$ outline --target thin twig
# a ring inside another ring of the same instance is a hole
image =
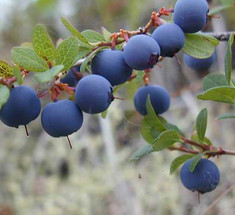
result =
[[[228,32],[204,32],[202,33],[213,37],[219,40],[220,41],[228,41],[231,34],[234,34],[235,36],[235,31],[232,31]]]
[[[184,143],[194,146],[198,147],[204,150],[205,151],[206,151],[210,150],[210,146],[204,144],[198,143],[194,141],[188,139],[182,136],[180,136],[181,140],[183,140]]]

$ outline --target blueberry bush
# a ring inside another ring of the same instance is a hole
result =
[[[225,149],[220,147],[216,148],[206,134],[208,115],[207,109],[202,109],[195,120],[195,126],[189,139],[177,125],[172,124],[160,115],[170,108],[170,93],[162,86],[149,84],[151,70],[159,62],[164,61],[166,57],[174,58],[180,51],[184,52],[184,63],[193,70],[200,71],[207,70],[214,62],[216,58],[215,47],[219,45],[220,40],[227,40],[227,46],[225,58],[225,69],[224,74],[210,74],[203,79],[203,88],[201,93],[197,95],[197,99],[231,104],[235,104],[235,87],[232,77],[232,46],[234,39],[234,32],[229,33],[227,38],[216,34],[202,32],[205,26],[215,13],[234,6],[233,4],[210,11],[206,0],[178,0],[173,8],[169,9],[161,8],[157,11],[152,12],[149,22],[143,27],[133,31],[122,29],[118,32],[112,33],[103,27],[101,34],[90,29],[79,32],[65,17],[61,18],[62,23],[72,36],[59,40],[54,44],[45,27],[41,24],[36,25],[33,31],[32,42],[28,42],[12,48],[11,52],[12,64],[0,60],[0,120],[9,127],[25,126],[28,135],[27,125],[39,116],[41,108],[40,99],[49,94],[52,101],[42,109],[41,118],[42,127],[51,137],[67,137],[72,149],[72,145],[68,136],[80,129],[83,123],[83,112],[89,114],[101,114],[104,119],[109,107],[119,97],[115,96],[117,91],[125,84],[129,84],[135,80],[140,80],[143,86],[138,89],[133,99],[136,110],[143,116],[140,132],[147,143],[136,151],[130,157],[131,162],[138,160],[151,153],[165,150],[182,152],[182,155],[173,160],[170,167],[171,174],[183,165],[180,174],[181,181],[186,188],[192,191],[197,191],[202,194],[214,190],[220,181],[220,173],[218,167],[208,158],[225,155],[235,155],[235,151]],[[24,85],[25,79],[32,74],[39,85],[36,91],[32,88]],[[234,114],[224,114],[217,119],[235,118]],[[172,15],[172,21],[167,22],[163,17]],[[59,99],[62,93],[66,93],[66,99]]]

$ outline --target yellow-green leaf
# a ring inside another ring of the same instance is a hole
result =
[[[56,50],[56,56],[55,54],[56,60],[56,64],[59,65],[64,65],[64,70],[69,70],[72,65],[76,62],[74,62],[76,58],[79,53],[79,49],[78,44],[76,37],[71,37],[60,43],[60,44]]]
[[[0,111],[2,107],[5,103],[6,103],[10,95],[10,91],[8,87],[5,86],[0,84]]]
[[[52,62],[55,58],[55,48],[53,43],[50,37],[47,32],[46,28],[43,25],[39,24],[35,26],[33,32],[33,47],[36,53],[42,57],[44,57],[51,61]]]
[[[72,25],[69,21],[62,17],[61,16],[61,20],[64,25],[70,33],[74,36],[80,41],[81,41],[81,46],[88,47],[89,49],[90,45],[86,38]]]
[[[12,66],[5,62],[0,60],[0,77],[7,78],[13,77],[14,75],[12,70]]]

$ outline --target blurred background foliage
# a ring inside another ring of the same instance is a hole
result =
[[[105,120],[98,116],[85,115],[85,122],[81,130],[72,136],[73,150],[69,149],[65,138],[54,139],[41,130],[40,119],[29,124],[30,137],[26,138],[23,128],[12,129],[0,124],[1,139],[0,150],[0,213],[5,215],[14,214],[83,214],[142,215],[162,214],[166,215],[199,214],[206,210],[206,214],[235,214],[235,189],[231,189],[212,207],[207,209],[218,197],[234,185],[235,171],[235,158],[225,156],[218,159],[213,159],[218,165],[221,171],[221,183],[216,190],[201,197],[201,204],[197,203],[197,195],[186,190],[181,184],[179,178],[179,172],[173,175],[169,175],[169,166],[171,162],[179,153],[166,151],[150,155],[136,163],[129,163],[128,158],[133,151],[145,143],[140,134],[141,116],[135,112],[132,99],[137,88],[143,84],[132,81],[119,90],[120,95],[126,101],[116,101],[111,105],[108,115]],[[64,38],[69,35],[60,21],[60,17],[64,16],[80,30],[89,29],[99,31],[102,26],[113,32],[117,31],[121,28],[133,30],[145,25],[153,11],[163,6],[169,8],[174,6],[175,0],[111,0],[17,0],[0,0],[0,59],[10,61],[10,51],[12,47],[31,40],[32,29],[38,23],[44,24],[55,42],[60,38]],[[182,65],[174,59],[166,59],[153,69],[150,82],[162,85],[168,89],[172,96],[171,109],[163,115],[171,122],[176,124],[189,136],[192,131],[196,116],[203,107],[207,107],[209,111],[209,123],[207,135],[213,140],[215,145],[230,149],[235,149],[234,132],[234,119],[219,121],[214,119],[225,112],[235,112],[233,106],[218,103],[197,101],[196,96],[201,88],[201,80],[205,73],[197,73]],[[219,14],[222,18],[210,20],[205,30],[220,31],[235,30],[235,12],[233,8]],[[207,72],[224,72],[224,56],[226,43],[222,42],[217,49],[217,63]],[[226,3],[231,0],[210,0],[211,8]],[[36,88],[37,84],[30,78],[24,83]],[[43,104],[49,102],[48,98],[44,98]],[[181,52],[178,56],[182,61]]]

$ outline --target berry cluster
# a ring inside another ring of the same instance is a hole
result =
[[[146,116],[148,112],[146,104],[148,99],[156,115],[162,114],[168,110],[170,106],[170,96],[168,92],[164,87],[157,85],[149,85],[148,81],[149,79],[148,73],[157,63],[165,57],[173,57],[184,47],[187,33],[195,33],[203,29],[206,24],[209,8],[206,0],[177,0],[174,10],[166,10],[163,8],[157,13],[153,13],[150,21],[145,28],[138,31],[129,32],[124,30],[110,35],[110,42],[104,42],[98,43],[97,47],[92,47],[92,53],[87,53],[82,57],[88,57],[96,51],[95,55],[91,57],[90,67],[92,73],[83,77],[82,71],[84,66],[78,63],[70,68],[71,64],[66,70],[70,71],[61,71],[53,77],[49,91],[53,101],[44,107],[41,114],[41,122],[44,130],[53,137],[67,137],[80,129],[83,123],[83,113],[96,114],[106,111],[115,98],[113,94],[113,87],[124,83],[133,79],[133,69],[137,75],[140,71],[144,70],[144,81],[145,85],[138,89],[134,97],[134,104],[136,109],[141,115]],[[12,83],[16,81],[16,77],[10,78],[1,82],[11,88],[9,99],[2,108],[0,112],[0,118],[2,122],[8,126],[17,127],[23,125],[27,130],[26,125],[39,116],[41,109],[41,104],[37,94],[33,89],[27,86],[14,86]],[[205,158],[199,161],[192,173],[189,167],[193,161],[189,160],[185,163],[181,170],[181,178],[182,182],[189,190],[196,191],[202,194],[213,190],[218,185],[220,176],[219,171],[215,164]],[[196,59],[188,55],[183,56],[185,64],[195,70],[200,71],[206,70],[212,65],[215,60],[215,53],[207,59]],[[168,23],[159,18],[162,15],[167,15],[174,12],[174,23]],[[209,146],[187,141],[192,145],[201,147],[204,151],[208,150],[208,156],[216,156],[210,150]],[[69,99],[63,99],[59,100],[58,96],[62,90],[72,95]],[[30,69],[24,68],[20,64],[20,70],[25,77]],[[48,58],[44,57],[47,61],[49,70],[51,70],[53,62],[48,61],[53,57]],[[190,152],[185,148],[172,147],[168,149],[178,149],[179,151]],[[157,27],[152,34],[148,34],[148,29],[153,26]],[[166,126],[160,123],[161,131],[166,131]],[[122,44],[121,49],[114,49],[118,44]],[[177,133],[176,141],[178,141],[179,133]],[[15,62],[21,63],[15,57]],[[194,154],[201,151],[193,151]],[[87,41],[84,37],[82,42]],[[218,153],[225,153],[223,150]],[[39,62],[43,61],[39,58]],[[66,20],[66,25],[69,25]],[[168,132],[175,132],[171,130]]]

